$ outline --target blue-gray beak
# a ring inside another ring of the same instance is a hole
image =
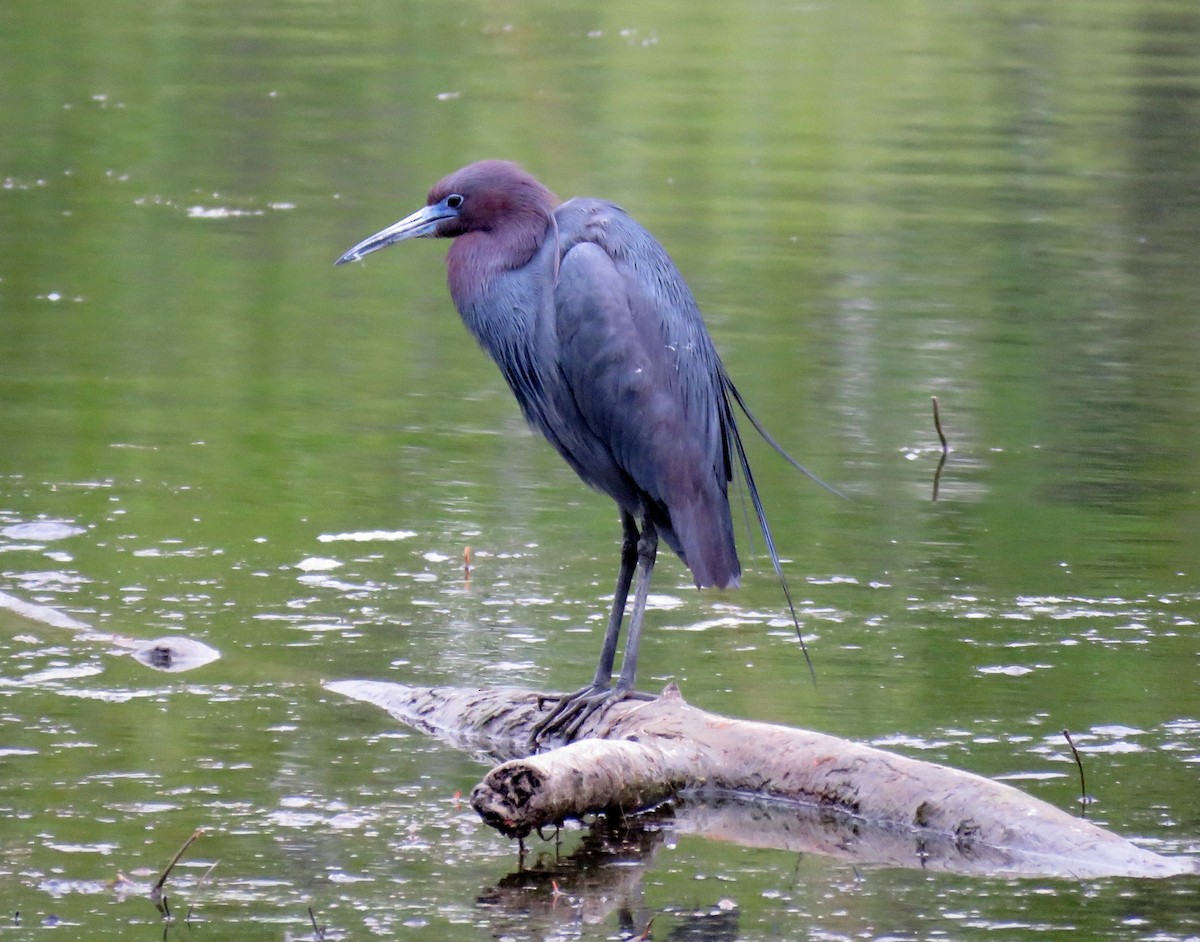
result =
[[[361,241],[346,252],[334,263],[339,265],[361,259],[366,255],[400,241],[417,238],[437,236],[436,230],[439,223],[445,220],[455,218],[458,214],[457,209],[448,206],[443,202],[424,207],[401,220]]]

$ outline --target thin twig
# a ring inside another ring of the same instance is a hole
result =
[[[632,938],[630,942],[645,942],[651,938],[651,930],[654,922],[658,914],[656,914],[650,918],[642,932],[638,935]]]
[[[947,460],[947,455],[944,451],[940,457],[933,479],[931,500],[936,503],[939,495],[940,483],[940,479]]]
[[[931,396],[934,423],[941,445],[941,456],[933,479],[932,492],[932,501],[937,502],[940,486],[940,478],[950,449],[941,424],[939,402],[937,396]]]
[[[1081,794],[1081,817],[1086,817],[1086,809],[1088,801],[1085,779],[1084,769],[1080,755],[1073,741],[1068,729],[1063,728],[1062,733],[1070,748],[1078,769],[1080,782]]]
[[[934,424],[940,442],[943,455],[947,454],[949,450],[948,443],[942,427],[940,417],[939,402],[937,396],[931,396]]]
[[[308,913],[312,926],[315,939],[319,942],[324,939],[326,931],[324,927],[320,927],[318,926],[312,906],[308,906]]]
[[[184,843],[164,870],[152,888],[152,895],[160,893],[171,872],[186,851],[204,832],[204,828],[198,828],[193,833]]]
[[[193,892],[198,892],[213,872],[219,863],[219,860],[214,862],[205,872],[197,882]],[[185,923],[190,924],[193,911],[195,905],[193,900],[189,905],[185,919]]]

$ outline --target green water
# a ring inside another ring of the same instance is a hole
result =
[[[744,542],[745,586],[731,595],[697,594],[678,560],[661,558],[639,676],[647,690],[675,679],[692,702],[712,710],[805,726],[1010,780],[1059,807],[1075,808],[1079,785],[1059,731],[1069,727],[1083,751],[1094,819],[1160,852],[1200,854],[1200,627],[1200,13],[1188,2],[874,4],[288,3],[105,4],[8,0],[0,9],[0,590],[125,638],[189,635],[222,651],[222,659],[187,674],[150,672],[109,640],[0,612],[0,938],[160,938],[165,928],[144,893],[113,880],[151,881],[190,832],[208,828],[172,880],[175,937],[312,938],[309,905],[331,938],[610,938],[657,913],[656,939],[1193,939],[1200,935],[1200,883],[1181,880],[1010,881],[879,870],[683,837],[659,849],[622,899],[593,907],[534,888],[516,905],[482,903],[517,865],[515,853],[460,801],[485,771],[476,761],[321,689],[322,679],[572,687],[590,678],[616,562],[618,527],[612,503],[585,490],[523,423],[500,377],[466,335],[446,296],[439,243],[404,245],[345,269],[331,264],[351,244],[416,208],[439,175],[485,155],[519,159],[559,193],[613,198],[657,233],[691,282],[731,373],[767,427],[849,501],[817,489],[759,446],[752,456],[820,677],[809,684],[761,541]],[[936,394],[953,451],[931,501],[938,454],[929,397]]]

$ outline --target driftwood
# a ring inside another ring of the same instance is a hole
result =
[[[164,672],[178,672],[192,670],[217,660],[221,656],[219,651],[198,640],[179,635],[144,641],[98,630],[58,609],[29,602],[0,591],[0,609],[10,612],[26,620],[47,626],[73,631],[80,640],[109,646],[109,653],[128,654],[147,667]],[[27,676],[22,682],[30,682]]]
[[[470,801],[485,822],[508,836],[522,837],[537,829],[599,812],[633,813],[672,800],[676,802],[676,828],[748,844],[820,853],[859,863],[919,867],[957,872],[1092,877],[1110,875],[1161,877],[1200,872],[1194,858],[1161,856],[1002,783],[819,733],[717,716],[686,705],[672,685],[656,700],[618,702],[583,726],[576,741],[535,755],[527,755],[530,727],[551,705],[545,695],[514,689],[417,688],[370,681],[342,681],[326,684],[328,690],[380,706],[396,718],[461,747],[504,760],[475,788]]]

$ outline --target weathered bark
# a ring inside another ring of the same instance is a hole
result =
[[[858,861],[953,870],[1095,876],[1106,875],[1167,876],[1200,871],[1192,858],[1164,858],[1006,785],[971,774],[814,732],[723,717],[689,707],[672,687],[656,700],[619,702],[584,724],[577,741],[537,755],[527,756],[530,727],[544,712],[542,695],[513,689],[410,688],[364,680],[329,683],[330,690],[381,706],[397,718],[466,747],[510,760],[492,770],[472,794],[472,804],[487,823],[508,836],[523,836],[536,829],[600,811],[636,812],[679,794],[752,797],[787,810],[766,839],[760,834],[750,841],[831,854]],[[723,828],[719,815],[709,829]]]

